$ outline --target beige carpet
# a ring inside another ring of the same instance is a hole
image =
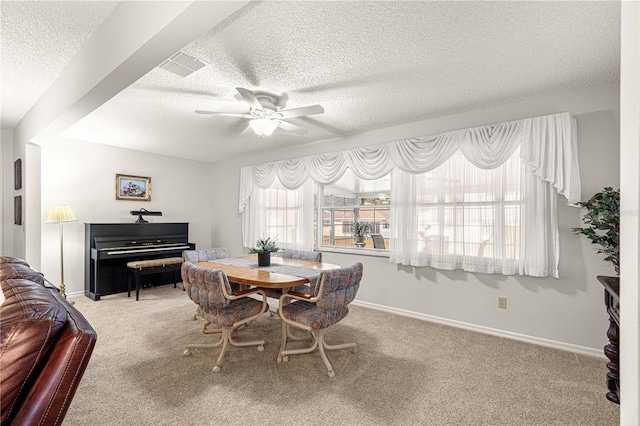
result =
[[[200,334],[202,322],[189,319],[196,308],[182,290],[168,286],[141,290],[140,302],[122,295],[108,296],[96,303],[83,296],[72,299],[99,333],[95,351],[65,419],[65,425],[297,425],[301,424],[352,425],[615,425],[619,423],[619,407],[606,400],[605,360],[537,346],[352,306],[350,314],[328,334],[328,343],[357,342],[360,350],[355,355],[349,350],[328,352],[337,374],[330,379],[318,353],[291,356],[288,363],[276,364],[281,327],[279,319],[266,314],[236,334],[236,339],[263,338],[268,342],[263,353],[252,347],[240,348],[230,347],[220,374],[210,370],[220,349],[195,351],[191,357],[182,357],[185,343],[207,343],[216,337]]]

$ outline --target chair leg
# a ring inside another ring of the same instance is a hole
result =
[[[233,339],[233,331],[230,331],[228,337],[229,341],[233,346],[242,347],[249,346],[258,345],[258,351],[263,351],[265,342],[264,340],[246,341],[242,341],[242,342],[234,340]]]
[[[291,333],[288,329],[288,325],[283,320],[282,342],[280,352],[279,351],[277,362],[287,362],[289,354],[298,354],[309,353],[313,351],[318,347],[322,360],[327,368],[329,377],[335,377],[335,372],[324,350],[335,350],[351,348],[355,354],[357,351],[357,343],[350,343],[335,345],[330,345],[325,342],[325,329],[322,329],[312,334],[315,339],[311,347],[303,349],[285,350],[287,336]]]
[[[291,333],[288,329],[289,325],[283,322],[283,336],[282,340],[281,349],[278,356],[278,362],[288,362],[288,355],[293,354],[300,354],[309,353],[315,350],[318,345],[319,339],[312,334],[314,338],[312,346],[308,348],[298,349],[285,350],[286,342],[286,337]]]
[[[239,347],[258,345],[258,351],[263,351],[265,341],[263,340],[247,341],[241,342],[233,340],[233,331],[235,330],[223,326],[222,331],[222,336],[223,346],[221,352],[218,357],[216,363],[213,368],[213,372],[220,372],[223,359],[229,344]]]
[[[213,323],[209,322],[211,321],[207,321],[204,325],[202,331],[203,334],[218,334],[222,332],[222,329],[219,325],[218,328],[206,328]]]
[[[222,361],[227,349],[230,335],[230,333],[229,329],[223,327],[222,332],[222,338],[223,344],[222,349],[213,368],[213,372],[220,372],[221,368],[220,369]]]
[[[280,349],[278,353],[277,359],[277,363],[279,363],[283,362],[283,352],[285,351],[286,343],[287,336],[289,332],[287,323],[283,321],[281,321],[282,325],[281,340],[281,344]],[[287,359],[288,361],[288,356]]]
[[[325,353],[325,349],[328,350],[335,350],[351,348],[353,353],[357,352],[357,343],[349,343],[334,345],[330,345],[326,343],[325,336],[325,329],[319,331],[319,335],[318,338],[320,341],[319,349],[324,362],[327,367],[329,377],[334,377],[335,373]]]
[[[323,340],[324,348],[328,350],[336,350],[349,348],[353,348],[353,353],[357,353],[357,344],[355,343],[350,343],[335,345],[330,345],[326,343],[323,338]]]
[[[332,366],[325,353],[324,330],[320,330],[318,333],[319,349],[320,354],[323,361],[328,370],[328,376],[330,377],[334,377],[335,375],[335,371],[334,371]]]
[[[192,353],[191,349],[202,349],[215,348],[219,346],[223,343],[223,338],[221,337],[219,341],[215,343],[211,344],[190,344],[185,347],[185,351],[183,353],[184,356],[190,356]]]
[[[223,327],[217,332],[221,332],[221,337],[216,343],[210,344],[193,344],[187,345],[183,354],[185,356],[190,356],[192,352],[192,349],[216,348],[222,345],[222,349],[213,368],[213,372],[220,373],[223,359],[229,345],[229,344],[240,347],[247,346],[258,345],[258,351],[263,351],[265,341],[263,340],[241,342],[233,340],[233,329]]]

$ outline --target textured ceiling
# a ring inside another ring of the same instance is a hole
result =
[[[2,60],[0,79],[1,94],[0,115],[2,128],[13,128],[35,103],[117,5],[119,2],[86,2],[12,1],[2,1],[0,5],[0,13],[2,17],[0,36]]]
[[[60,136],[203,161],[215,162],[265,150],[284,148],[516,101],[617,81],[620,67],[620,4],[614,2],[251,2],[204,35],[181,49],[208,64],[186,79],[156,68],[63,132]],[[235,86],[277,94],[287,109],[320,103],[326,113],[304,118],[293,118],[288,121],[311,130],[305,137],[279,129],[271,136],[263,139],[253,134],[238,136],[249,120],[233,117],[195,115],[194,110],[248,113],[248,106],[239,99]],[[78,26],[77,15],[70,22],[59,21],[58,27]],[[73,42],[81,44],[75,30],[68,30]],[[51,68],[36,66],[45,70],[50,79]]]

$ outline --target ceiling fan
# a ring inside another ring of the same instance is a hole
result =
[[[197,114],[240,117],[250,119],[248,128],[252,128],[257,135],[264,137],[271,135],[277,127],[301,135],[308,134],[309,130],[283,120],[291,118],[324,113],[324,108],[319,105],[314,105],[296,108],[278,110],[275,97],[265,94],[238,87],[236,89],[242,97],[242,100],[248,104],[250,108],[249,112],[244,114],[195,110]]]

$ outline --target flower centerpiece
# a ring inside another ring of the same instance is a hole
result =
[[[255,247],[250,250],[250,253],[258,254],[258,266],[270,266],[270,252],[276,252],[281,249],[277,245],[277,239],[265,238],[267,239],[257,239]]]
[[[371,229],[371,225],[366,222],[355,221],[352,234],[354,238],[354,246],[359,247],[364,247],[365,243],[364,242],[365,239],[370,237]]]

